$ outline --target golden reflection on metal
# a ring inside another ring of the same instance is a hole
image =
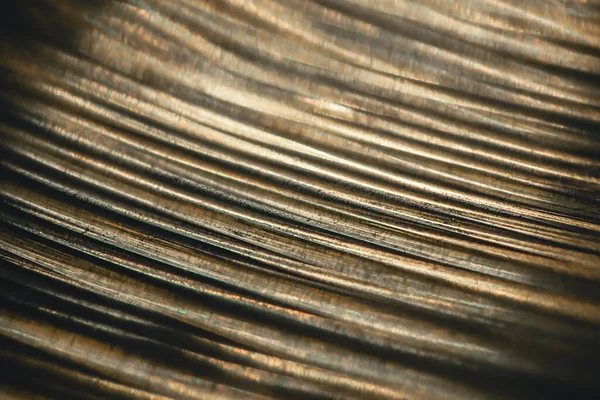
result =
[[[600,8],[597,1],[299,0],[131,0],[84,3],[72,1],[36,0],[21,16],[37,27],[34,34],[0,41],[2,159],[0,365],[6,366],[0,392],[15,398],[60,398],[213,399],[284,398],[431,399],[593,397],[600,391],[596,367],[600,354]]]

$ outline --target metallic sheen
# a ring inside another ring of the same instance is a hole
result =
[[[35,0],[18,13],[31,32],[0,40],[0,130],[2,149],[0,260],[0,398],[171,399],[383,399],[600,398],[600,2],[595,0],[211,0],[129,0],[102,2]]]

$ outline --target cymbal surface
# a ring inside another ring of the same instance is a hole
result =
[[[0,41],[0,87],[2,160],[0,258],[0,364],[8,366],[0,384],[0,392],[10,398],[353,399],[595,398],[600,392],[596,369],[600,353],[600,8],[598,1],[295,0],[133,1],[89,2],[37,0],[13,13],[24,28]]]

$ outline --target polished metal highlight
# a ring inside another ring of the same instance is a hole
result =
[[[600,5],[599,1],[443,0],[131,0],[100,2],[36,0],[20,14],[34,33],[7,37],[0,42],[2,157],[0,267],[0,396],[19,398],[249,399],[254,398],[383,399],[600,398],[597,363],[600,359]]]

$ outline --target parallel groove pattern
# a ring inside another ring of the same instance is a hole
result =
[[[35,0],[29,12],[36,17],[51,9],[36,40],[2,41],[2,190],[0,359],[12,368],[1,389],[13,397],[86,398],[376,398],[403,399],[591,396],[600,390],[594,366],[600,355],[600,3],[593,1],[312,0],[114,1],[97,7],[69,1]],[[34,386],[21,379],[32,373]]]

